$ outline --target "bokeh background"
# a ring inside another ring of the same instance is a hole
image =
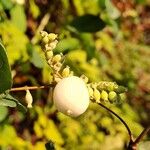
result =
[[[0,0],[0,39],[6,48],[10,65],[12,70],[13,80],[13,87],[41,85],[49,84],[52,78],[50,74],[51,70],[45,62],[43,54],[40,45],[40,40],[39,31],[44,30],[58,34],[59,43],[55,49],[55,53],[61,53],[66,54],[66,62],[77,75],[85,74],[91,81],[114,81],[128,88],[128,91],[124,97],[124,101],[118,105],[105,104],[119,114],[123,118],[124,118],[131,129],[135,137],[139,135],[142,130],[150,124],[150,0],[81,0]],[[84,114],[77,118],[68,117],[58,112],[52,104],[52,100],[50,99],[49,90],[43,90],[31,91],[34,100],[33,107],[25,114],[13,108],[0,107],[0,150],[45,150],[45,143],[51,140],[54,144],[56,149],[61,150],[124,150],[129,139],[126,130],[119,120],[115,118],[105,110],[99,106],[91,103],[89,108]],[[13,95],[20,100],[22,104],[26,105],[24,100],[25,92],[14,92]],[[148,135],[145,140],[150,139]]]

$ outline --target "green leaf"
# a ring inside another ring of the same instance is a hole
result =
[[[19,102],[17,104],[17,109],[22,112],[25,113],[27,112],[27,108]]]
[[[8,61],[7,55],[6,54],[5,49],[1,43],[0,44],[0,94],[7,90],[11,88],[12,84],[12,80],[10,67]]]
[[[27,54],[26,46],[29,41],[26,35],[21,31],[13,24],[12,23],[11,21],[5,20],[5,22],[0,23],[0,33],[3,43],[6,47],[6,50],[9,61],[9,62],[12,66],[17,60],[21,59],[21,62],[28,61],[26,60],[30,57]]]
[[[5,119],[8,114],[8,110],[7,107],[1,106],[0,107],[0,122],[1,122]]]
[[[11,9],[13,5],[12,0],[1,0],[0,2],[1,2],[5,10],[6,9]]]
[[[43,60],[40,55],[37,51],[33,49],[31,59],[30,59],[34,66],[38,68],[43,68],[44,65]]]
[[[18,100],[9,94],[7,94],[5,98],[5,99],[16,103],[16,108],[17,106],[18,110],[24,113],[28,112],[27,111],[27,108],[21,104]]]
[[[68,38],[64,39],[58,42],[60,43],[57,44],[57,48],[56,46],[55,51],[60,52],[64,52],[76,49],[79,47],[79,40],[75,38]]]
[[[88,14],[82,16],[80,16],[76,18],[72,21],[70,25],[74,27],[75,28],[80,32],[96,32],[103,29],[105,26],[105,22],[104,24],[103,20],[101,20],[99,16],[92,15]]]
[[[44,67],[44,63],[43,59],[41,55],[41,51],[40,47],[36,45],[32,45],[30,42],[28,45],[27,43],[27,48],[28,54],[30,57],[30,61],[35,67],[39,68],[43,68]]]
[[[30,5],[30,10],[33,17],[34,18],[36,19],[40,14],[40,12],[39,8],[36,4],[34,0],[31,0],[29,1]]]
[[[50,141],[45,144],[46,150],[55,150],[54,143],[51,141]]]
[[[4,106],[15,107],[17,106],[16,102],[15,102],[4,98],[0,100],[0,106]]]
[[[27,31],[26,30],[27,23],[26,22],[26,15],[25,14],[24,7],[20,5],[16,5],[16,6],[12,8],[10,12],[11,16],[11,20],[14,25],[23,32]]]

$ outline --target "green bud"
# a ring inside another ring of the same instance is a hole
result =
[[[43,38],[44,37],[48,35],[49,34],[45,31],[41,31],[40,34]]]
[[[127,89],[123,86],[118,86],[118,87],[115,91],[118,93],[123,93],[127,91]]]
[[[46,44],[48,44],[49,41],[48,36],[44,36],[46,37],[43,37],[42,42]]]
[[[114,89],[114,83],[110,83],[108,86],[107,90],[109,91],[113,91]]]
[[[62,65],[60,62],[58,62],[54,64],[53,68],[55,71],[59,71],[61,69]]]
[[[62,58],[60,54],[58,54],[54,56],[52,60],[54,63],[59,62],[61,59]]]
[[[57,34],[51,33],[49,35],[48,33],[48,38],[50,41],[54,41],[57,37]]]
[[[62,74],[63,77],[68,77],[70,73],[70,70],[68,66],[67,67],[63,69]]]
[[[53,51],[47,51],[46,53],[45,51],[45,56],[47,60],[51,59],[53,55]]]
[[[69,76],[73,76],[74,74],[73,70],[72,72],[71,70]]]
[[[93,98],[93,93],[94,93],[92,88],[89,86],[88,87],[88,91],[91,98]]]
[[[93,94],[93,96],[96,101],[96,102],[100,102],[100,99],[101,95],[99,91],[95,88]]]
[[[109,91],[108,97],[110,102],[114,102],[116,100],[117,96],[116,92],[112,91],[110,93]]]
[[[119,94],[119,95],[121,102],[125,101],[126,100],[126,96],[125,93],[123,93]]]
[[[88,77],[84,76],[86,75],[81,75],[80,79],[81,77],[83,79],[85,83],[88,83],[88,79],[89,81]]]
[[[102,100],[107,101],[108,101],[108,93],[107,92],[103,90],[101,93],[101,96]]]

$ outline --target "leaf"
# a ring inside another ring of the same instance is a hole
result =
[[[33,17],[34,18],[36,19],[40,14],[40,12],[39,8],[36,4],[34,0],[31,0],[29,1],[30,5],[30,10]]]
[[[87,55],[85,51],[83,50],[79,50],[81,49],[73,51],[72,51],[69,53],[68,54],[66,58],[67,60],[72,61],[79,63],[85,63],[87,59]],[[80,56],[80,57],[79,58],[79,56]]]
[[[10,0],[1,0],[0,2],[1,2],[5,10],[6,9],[11,9],[13,5],[12,1]]]
[[[74,27],[75,28],[80,32],[96,32],[103,29],[105,26],[105,22],[104,24],[103,20],[101,20],[99,16],[92,15],[88,14],[82,16],[80,16],[76,18],[72,21],[70,25]]]
[[[46,150],[55,150],[54,143],[51,141],[50,141],[45,144]]]
[[[17,106],[18,110],[24,113],[28,112],[27,111],[27,108],[19,102],[18,101]]]
[[[36,45],[32,45],[30,42],[28,45],[27,43],[27,50],[28,54],[30,57],[30,61],[35,67],[39,68],[43,68],[44,67],[44,63],[43,59],[41,55],[41,51],[40,47]]]
[[[6,50],[9,61],[9,62],[12,66],[15,62],[17,60],[21,59],[21,62],[25,61],[29,58],[27,54],[26,47],[26,46],[29,41],[26,35],[21,32],[13,23],[12,25],[12,22],[7,20],[7,21],[0,23],[0,33],[3,43],[6,47]]]
[[[0,106],[4,106],[15,107],[17,106],[16,102],[15,102],[4,98],[0,100]]]
[[[56,47],[55,50],[55,51],[60,52],[64,52],[76,49],[79,47],[79,40],[75,38],[67,38],[65,39],[64,39],[60,41],[59,42]]]
[[[7,94],[5,98],[5,99],[16,103],[16,108],[17,106],[18,110],[24,113],[28,112],[27,111],[27,108],[21,104],[18,100],[9,94]]]
[[[26,30],[27,23],[26,22],[26,17],[25,12],[23,6],[19,5],[17,5],[13,7],[10,12],[11,16],[11,22],[19,29],[23,32],[27,31]]]
[[[1,122],[5,119],[8,114],[8,110],[7,107],[1,106],[0,107],[0,122]]]
[[[32,54],[32,55],[31,59],[30,59],[34,66],[38,68],[43,68],[44,65],[43,60],[40,55],[37,51],[33,49]]]
[[[12,84],[12,80],[10,67],[8,61],[7,55],[6,54],[5,49],[1,43],[0,44],[0,94],[7,90],[11,88]]]

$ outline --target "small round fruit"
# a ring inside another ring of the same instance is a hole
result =
[[[54,103],[54,104],[58,110],[59,111],[69,116],[76,117],[80,115],[85,112],[89,105],[89,95],[88,90],[86,86],[86,85],[83,80],[78,77],[74,76],[70,76],[63,79],[58,83],[54,89],[53,97]]]

